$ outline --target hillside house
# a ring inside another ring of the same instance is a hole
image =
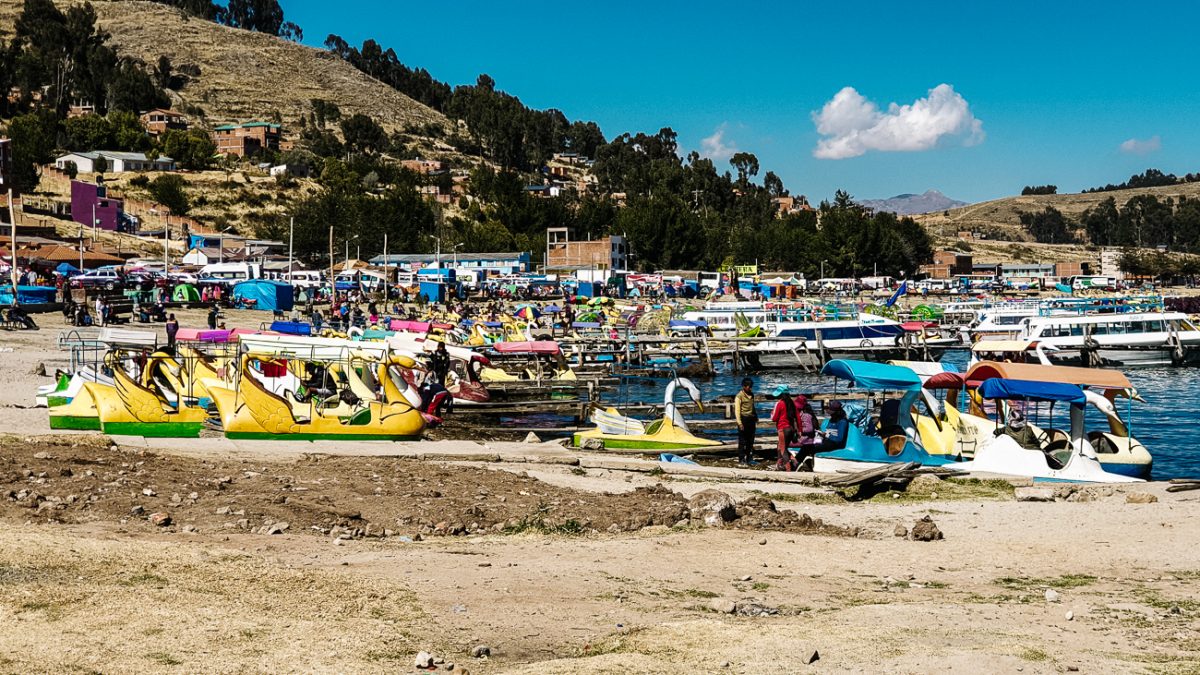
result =
[[[73,163],[79,173],[120,173],[132,171],[172,171],[176,169],[176,162],[171,158],[164,155],[151,160],[144,152],[120,152],[103,150],[99,151],[69,153],[55,159],[55,167],[61,171],[66,171],[68,163]]]
[[[71,181],[71,208],[72,220],[82,226],[90,228],[95,227],[110,231],[117,231],[124,218],[123,201],[119,199],[108,198],[105,185],[78,181]]]
[[[150,136],[157,136],[169,130],[178,130],[185,131],[189,128],[187,121],[183,114],[167,109],[153,109],[140,115],[141,124]]]
[[[281,149],[282,128],[280,124],[261,122],[249,122],[242,124],[233,124],[218,126],[212,131],[212,138],[219,154],[229,154],[244,157],[253,155],[264,149],[277,151]]]
[[[426,175],[437,173],[445,170],[445,166],[443,162],[435,160],[417,159],[409,159],[400,161],[402,167],[419,174]]]

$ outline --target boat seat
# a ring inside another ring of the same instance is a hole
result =
[[[906,436],[902,434],[894,434],[883,437],[883,444],[887,454],[892,457],[899,456],[903,451],[908,440]]]

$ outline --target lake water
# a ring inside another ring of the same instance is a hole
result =
[[[1160,369],[1131,369],[1125,372],[1147,403],[1132,402],[1132,435],[1148,448],[1154,459],[1153,479],[1160,480],[1182,477],[1200,478],[1200,438],[1197,427],[1200,422],[1200,368],[1164,368]],[[761,400],[780,384],[787,384],[793,393],[833,392],[833,378],[793,371],[778,371],[749,376],[755,381],[755,390]],[[623,402],[661,402],[666,380],[631,378],[606,395],[605,403],[619,408]],[[704,400],[711,400],[719,395],[736,393],[743,374],[722,373],[711,379],[694,382],[700,387]],[[966,351],[950,351],[943,360],[964,370],[968,355]],[[733,441],[734,433],[704,430],[703,435]],[[1128,412],[1125,399],[1117,399],[1118,412],[1125,418]],[[1088,428],[1108,428],[1096,423],[1090,410]],[[680,392],[676,400],[682,403],[686,396]],[[840,382],[838,391],[846,391],[845,382]]]

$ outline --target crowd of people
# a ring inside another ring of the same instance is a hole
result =
[[[849,422],[843,404],[837,400],[829,401],[825,408],[829,414],[828,420],[822,427],[808,398],[803,394],[792,395],[787,385],[779,385],[772,394],[775,402],[770,418],[776,429],[778,440],[775,457],[765,459],[769,462],[774,460],[773,469],[779,471],[811,471],[813,458],[818,453],[845,448],[849,427]],[[744,465],[757,465],[754,455],[758,419],[753,379],[744,378],[734,400],[735,415],[738,431],[738,462]]]

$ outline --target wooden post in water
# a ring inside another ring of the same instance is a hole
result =
[[[815,334],[817,342],[820,359],[820,363],[817,365],[818,369],[824,366],[824,364],[828,362],[828,354],[824,344],[822,330],[820,329],[815,329]]]

